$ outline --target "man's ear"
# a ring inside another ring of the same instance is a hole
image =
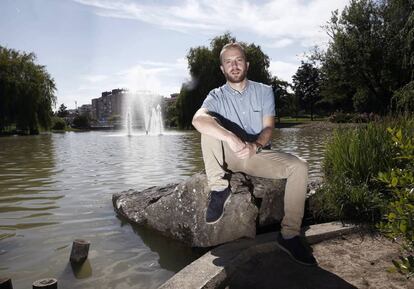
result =
[[[220,68],[223,74],[224,74],[224,68],[221,64],[220,67]]]
[[[246,71],[249,69],[249,64],[251,63],[247,62],[246,63],[247,68]]]

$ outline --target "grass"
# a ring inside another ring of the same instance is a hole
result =
[[[377,179],[380,172],[389,171],[395,164],[396,151],[391,135],[387,132],[387,127],[397,127],[411,135],[414,131],[414,119],[404,118],[393,119],[390,118],[350,129],[336,129],[327,144],[323,164],[323,170],[325,177],[323,186],[317,193],[312,201],[312,210],[315,218],[321,220],[330,220],[334,219],[369,224],[373,225],[381,219],[387,204],[390,200],[390,196],[384,184]]]

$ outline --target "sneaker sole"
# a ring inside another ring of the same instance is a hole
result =
[[[289,255],[293,261],[302,265],[311,267],[319,265],[317,264],[319,263],[314,263],[312,264],[303,262],[295,258],[288,249],[287,249],[277,241],[276,240],[276,244],[279,248],[280,249]]]
[[[206,220],[206,223],[210,225],[215,224],[221,220],[224,215],[226,205],[229,201],[231,196],[231,193],[230,193],[223,205],[223,212],[219,218],[217,220],[212,222],[207,222]]]

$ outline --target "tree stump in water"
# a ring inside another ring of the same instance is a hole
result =
[[[32,289],[57,289],[57,279],[53,278],[44,278],[46,279],[42,279],[35,281],[32,285]]]
[[[89,250],[90,242],[88,241],[83,240],[79,239],[75,239],[73,243],[70,258],[70,262],[73,263],[78,263],[76,264],[82,263],[87,259]]]

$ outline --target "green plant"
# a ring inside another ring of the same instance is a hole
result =
[[[378,225],[379,229],[388,237],[395,240],[402,239],[402,249],[406,256],[400,256],[400,261],[392,260],[397,271],[409,277],[414,276],[414,181],[414,135],[405,133],[400,129],[395,129],[388,128],[397,151],[395,159],[397,165],[388,172],[379,172],[378,179],[384,183],[391,192],[392,200],[387,207],[387,212],[384,218],[385,220]]]
[[[59,117],[54,117],[53,120],[53,124],[52,129],[55,130],[65,130],[66,128],[66,124],[64,119]]]
[[[323,166],[325,177],[328,182],[333,181],[347,180],[352,185],[368,184],[369,186],[373,185],[374,178],[378,173],[390,167],[392,160],[393,150],[394,150],[390,136],[387,134],[385,125],[381,123],[373,123],[366,126],[353,129],[343,129],[334,131],[332,138],[327,144]]]
[[[399,148],[395,146],[396,140],[387,130],[387,126],[399,127],[403,131],[396,136],[409,137],[414,135],[414,120],[406,117],[392,118],[388,117],[379,122],[375,122],[352,129],[340,129],[335,131],[326,146],[325,156],[322,166],[325,177],[323,186],[317,191],[311,203],[311,211],[317,220],[327,220],[338,219],[373,225],[379,222],[384,213],[391,198],[391,193],[383,181],[378,178],[379,172],[391,172],[392,167],[401,168],[402,163],[407,162],[401,154]],[[398,174],[397,170],[392,174]]]

